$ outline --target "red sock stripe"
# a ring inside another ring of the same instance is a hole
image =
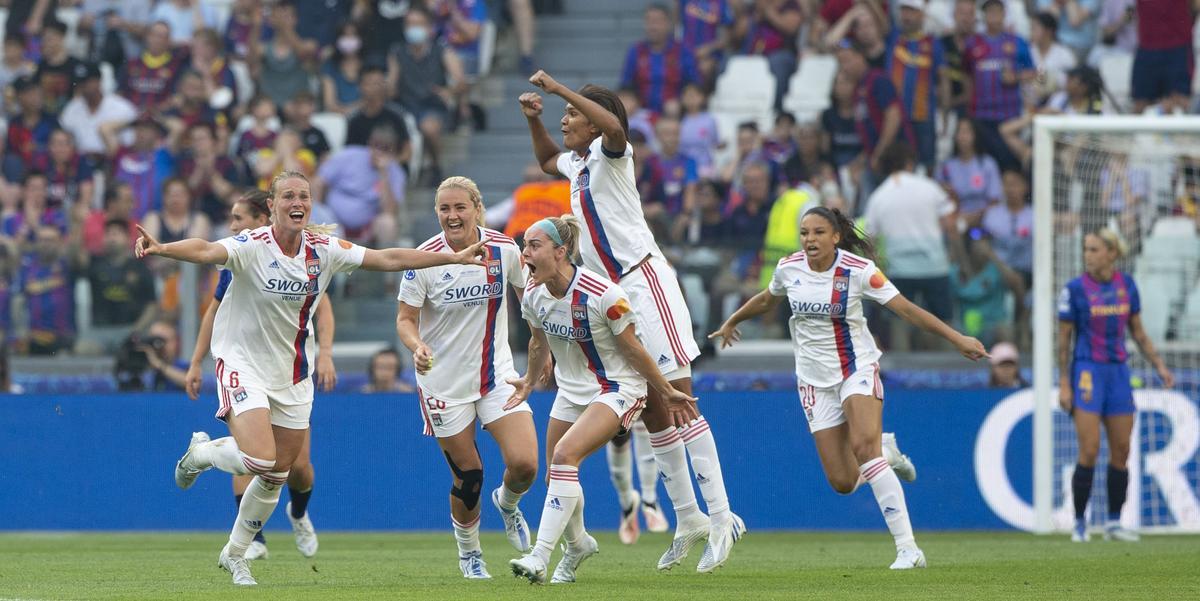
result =
[[[478,515],[472,520],[466,524],[459,523],[452,515],[451,518],[454,527],[462,529],[470,529],[480,524],[481,516],[482,514]]]
[[[281,486],[286,483],[288,478],[286,474],[281,477],[274,477],[264,474],[260,474],[257,476],[261,478],[267,482],[279,486]]]
[[[578,471],[570,471],[556,470],[552,469],[549,473],[549,478],[552,480],[569,481],[578,482]]]
[[[679,440],[681,437],[678,430],[672,429],[663,433],[653,434],[650,436],[650,440],[652,447],[662,447],[670,445]]]
[[[253,461],[246,457],[242,457],[243,465],[252,473],[259,475],[264,475],[270,472],[273,466],[265,466]]]
[[[693,423],[683,432],[682,437],[685,443],[691,442],[711,430],[707,422],[704,418],[700,418],[699,420]]]
[[[890,467],[884,458],[878,458],[864,467],[862,474],[865,480],[869,481]]]

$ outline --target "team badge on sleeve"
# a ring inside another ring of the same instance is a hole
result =
[[[244,243],[248,241],[248,236],[244,234],[238,234],[234,236],[233,237],[234,240],[240,243]]]
[[[609,307],[606,313],[609,320],[616,320],[632,310],[628,303],[624,298],[619,298],[613,305]]]
[[[583,321],[587,319],[587,309],[586,305],[572,305],[572,316],[573,320],[579,321]]]
[[[881,271],[877,270],[870,276],[869,283],[872,288],[877,289],[881,288],[886,285],[888,280]]]
[[[849,281],[848,277],[844,276],[838,276],[833,278],[833,287],[836,291],[840,292],[844,292],[848,290],[849,285]]]

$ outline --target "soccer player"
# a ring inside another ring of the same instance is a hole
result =
[[[1127,463],[1136,410],[1133,399],[1125,340],[1127,330],[1168,389],[1174,386],[1174,377],[1156,351],[1141,322],[1139,291],[1130,275],[1117,270],[1114,263],[1126,253],[1125,243],[1111,229],[1101,229],[1084,237],[1085,273],[1067,283],[1059,297],[1058,361],[1059,369],[1059,404],[1073,418],[1078,439],[1078,458],[1071,482],[1076,521],[1072,536],[1073,542],[1088,542],[1089,536],[1084,513],[1090,496],[1100,440],[1100,424],[1104,424],[1109,447],[1109,463],[1107,471],[1108,514],[1105,535],[1106,540],[1138,541],[1138,533],[1121,527],[1120,515],[1126,497],[1128,482]]]
[[[547,563],[560,537],[565,538],[564,553],[552,577],[551,583],[574,582],[579,564],[599,550],[595,539],[586,533],[583,520],[583,492],[578,479],[578,464],[636,421],[646,402],[647,383],[660,393],[649,402],[663,403],[661,410],[672,425],[683,426],[698,417],[694,399],[671,385],[642,345],[635,327],[637,319],[624,290],[603,276],[572,263],[577,254],[582,230],[577,218],[569,215],[536,221],[525,233],[525,246],[522,255],[529,270],[530,283],[522,301],[522,313],[532,331],[526,377],[509,381],[516,388],[504,409],[522,406],[552,354],[555,360],[554,375],[559,390],[550,413],[546,444],[549,485],[535,545],[530,553],[509,562],[514,574],[539,584],[545,582]]]
[[[483,466],[475,441],[475,424],[477,420],[497,441],[506,467],[502,485],[491,492],[491,500],[501,514],[509,542],[522,553],[530,548],[528,526],[517,504],[537,474],[537,440],[530,407],[526,403],[504,407],[516,390],[506,381],[517,378],[508,342],[507,291],[510,287],[520,299],[526,284],[518,245],[502,233],[481,227],[484,211],[481,194],[473,180],[455,176],[442,181],[435,194],[435,210],[443,232],[417,247],[431,252],[453,254],[482,241],[486,252],[485,266],[457,265],[408,271],[401,282],[396,327],[400,339],[413,354],[425,435],[435,436],[451,470],[450,511],[463,577],[470,579],[489,579],[479,539]]]
[[[233,474],[255,475],[242,500],[230,537],[218,558],[219,566],[231,573],[234,585],[256,585],[244,556],[248,546],[274,510],[283,485],[307,435],[313,390],[308,357],[313,355],[311,312],[334,274],[361,269],[392,272],[447,264],[482,263],[477,257],[483,244],[474,245],[454,254],[432,253],[410,249],[371,250],[337,238],[305,232],[313,206],[308,179],[296,171],[283,171],[272,180],[269,192],[272,224],[214,242],[194,238],[163,244],[142,229],[134,250],[138,258],[155,255],[176,260],[223,266],[235,274],[215,318],[213,341],[220,405],[216,416],[225,419],[233,436],[211,441],[205,432],[194,433],[188,448],[175,467],[176,484],[184,489],[190,488],[201,472],[214,467]]]
[[[591,84],[575,93],[541,70],[529,79],[535,86],[566,101],[565,113],[560,122],[566,152],[561,151],[542,123],[543,101],[537,93],[522,93],[519,102],[530,129],[535,157],[546,174],[566,176],[571,182],[571,207],[583,227],[581,245],[583,265],[626,290],[638,323],[638,334],[664,377],[687,396],[692,391],[691,363],[700,353],[693,338],[691,319],[674,271],[658,247],[644,217],[634,175],[632,146],[627,142],[628,123],[623,104],[614,92]],[[708,573],[725,563],[733,544],[746,530],[743,521],[730,510],[717,449],[707,421],[701,416],[680,428],[672,423],[657,389],[651,390],[644,416],[661,475],[676,512],[676,531],[671,546],[659,559],[657,569],[668,570],[682,562],[696,542],[709,539],[696,570]],[[709,514],[702,513],[697,506],[687,462],[688,455]]]
[[[315,475],[310,457],[311,430],[307,430],[306,438],[288,477],[289,503],[286,509],[295,536],[297,548],[304,557],[314,557],[318,548],[318,540],[306,509],[311,497]],[[221,270],[214,296],[202,318],[196,344],[186,377],[186,390],[192,400],[198,399],[202,380],[201,369],[204,356],[209,353],[216,312],[232,280],[232,273],[228,270]],[[332,358],[332,344],[334,333],[334,317],[328,297],[322,296],[316,308],[314,318],[319,347],[316,364],[317,383],[327,393],[336,385],[337,377]],[[267,193],[260,190],[253,190],[237,200],[231,208],[229,227],[233,234],[266,226],[270,224],[270,212]],[[269,554],[263,533],[260,529],[245,553],[246,560],[267,559]],[[235,505],[240,507],[242,498],[252,479],[251,475],[233,475],[232,482]],[[310,224],[308,232],[322,227]]]
[[[792,311],[791,327],[799,394],[827,478],[836,492],[850,495],[864,482],[869,483],[897,547],[897,557],[890,569],[924,568],[927,561],[915,541],[900,481],[890,465],[898,453],[893,436],[881,443],[883,390],[879,375],[879,351],[864,319],[863,302],[867,299],[878,302],[911,323],[946,339],[972,361],[988,355],[980,341],[963,335],[905,298],[874,264],[872,244],[841,211],[818,207],[806,212],[801,221],[802,250],[780,260],[768,288],[750,299],[709,336],[726,348],[741,339],[737,324],[757,316],[771,314],[786,297]]]

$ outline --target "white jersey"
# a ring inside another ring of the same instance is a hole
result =
[[[839,249],[833,264],[827,271],[818,273],[811,270],[803,252],[796,253],[780,260],[768,288],[770,295],[787,297],[792,313],[790,326],[796,363],[796,376],[801,383],[818,387],[830,387],[842,383],[859,369],[878,361],[881,355],[867,326],[863,311],[863,298],[884,304],[900,293],[872,261]]]
[[[635,324],[636,320],[624,290],[618,285],[585,268],[577,268],[575,275],[563,298],[555,298],[540,284],[526,291],[522,303],[522,316],[535,328],[541,329],[545,334],[555,361],[555,376],[560,395],[577,404],[586,404],[602,393],[625,392],[639,398],[645,394],[647,384],[620,352],[615,338],[628,327]]]
[[[214,324],[212,343],[213,356],[268,389],[282,389],[304,381],[310,375],[310,358],[315,357],[315,348],[311,319],[313,310],[334,274],[353,271],[362,264],[366,249],[345,240],[304,232],[299,253],[294,258],[285,255],[276,241],[269,225],[217,241],[229,251],[225,266],[234,276],[218,309]]]
[[[615,157],[602,147],[602,137],[598,137],[591,144],[586,154],[581,156],[573,152],[561,153],[557,159],[557,169],[571,181],[571,206],[574,215],[579,218],[582,228],[581,250],[584,266],[597,273],[605,275],[611,282],[617,282],[648,256],[663,257],[645,220],[634,174],[632,146],[627,143],[624,153]]]
[[[419,332],[421,339],[432,351],[435,358],[433,367],[427,374],[417,374],[417,381],[424,395],[449,404],[474,403],[506,380],[517,378],[508,341],[508,320],[506,284],[522,290],[526,283],[519,250],[514,240],[494,230],[479,228],[479,235],[488,242],[485,246],[489,254],[486,267],[470,265],[449,265],[407,271],[401,283],[398,300],[420,310]],[[417,249],[433,252],[454,253],[442,233],[421,244]]]

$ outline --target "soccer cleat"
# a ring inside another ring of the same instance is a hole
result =
[[[1119,523],[1115,522],[1107,525],[1105,530],[1104,537],[1105,541],[1140,542],[1140,535],[1135,531],[1124,528]]]
[[[252,561],[255,560],[265,560],[269,558],[269,552],[265,543],[256,540],[251,542],[244,555],[245,559]]]
[[[249,567],[249,563],[245,557],[231,557],[229,554],[229,546],[227,543],[220,553],[218,560],[218,566],[231,574],[233,584],[241,586],[253,586],[257,584],[250,572]]]
[[[708,538],[711,525],[708,516],[700,514],[688,524],[680,523],[677,528],[671,545],[658,561],[657,569],[661,571],[669,570],[686,558],[692,547],[699,542]]]
[[[496,488],[492,494],[492,501],[501,514],[505,527],[506,535],[511,545],[520,552],[527,552],[531,549],[528,525],[520,509],[516,508],[510,511],[503,508],[500,503],[500,489]]]
[[[598,542],[590,535],[585,534],[579,549],[573,549],[564,542],[561,547],[564,553],[551,578],[551,583],[572,583],[576,581],[576,571],[583,561],[599,552]]]
[[[890,569],[895,570],[903,570],[917,568],[925,568],[927,564],[923,552],[915,546],[908,546],[898,549],[896,560],[891,564]]]
[[[482,558],[482,551],[473,551],[464,556],[460,556],[460,568],[465,579],[492,579],[486,568],[486,564]]]
[[[313,526],[306,511],[301,518],[293,518],[291,511],[291,503],[289,502],[286,507],[286,513],[291,524],[295,537],[297,550],[305,557],[311,558],[318,552],[318,540]]]
[[[649,532],[656,533],[666,532],[670,528],[669,523],[664,513],[657,503],[648,503],[644,501],[641,504],[642,516],[646,523],[646,528]]]
[[[915,481],[917,476],[916,469],[914,465],[908,456],[901,453],[896,442],[895,433],[882,433],[882,446],[884,457],[899,479],[909,482]]]
[[[638,507],[640,503],[640,494],[636,491],[631,491],[633,496],[628,508],[623,508],[618,531],[619,538],[622,543],[628,545],[635,544],[639,538]]]
[[[744,522],[738,515],[730,513],[730,519],[723,524],[713,524],[704,552],[697,566],[697,572],[704,573],[710,573],[723,565],[728,558],[733,545],[747,532]]]
[[[191,487],[194,483],[197,477],[205,470],[193,468],[188,465],[191,454],[196,446],[209,441],[210,437],[204,432],[194,432],[192,436],[188,447],[182,457],[178,460],[174,474],[175,481],[178,487],[185,490]]]
[[[1073,529],[1071,538],[1072,542],[1081,543],[1085,543],[1089,541],[1090,537],[1086,522],[1083,520],[1077,520],[1075,527]]]
[[[530,553],[518,559],[514,559],[509,562],[514,576],[527,578],[533,584],[544,584],[546,579],[546,564],[534,554]]]

